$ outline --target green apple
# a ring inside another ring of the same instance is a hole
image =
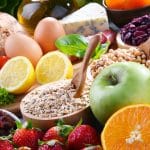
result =
[[[100,123],[105,124],[105,123],[110,116],[116,111],[121,108],[128,105],[142,103],[149,103],[150,105],[150,71],[143,65],[137,63],[131,62],[120,62],[111,65],[105,68],[94,80],[90,89],[90,105],[93,112],[95,116],[100,122]]]

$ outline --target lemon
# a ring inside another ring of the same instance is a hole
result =
[[[68,57],[64,54],[58,51],[53,51],[55,52],[50,52],[43,56],[39,61],[36,67],[36,76],[38,83],[43,84],[55,81],[62,79],[68,79],[72,78],[73,74],[73,66],[70,61]]]
[[[0,72],[0,85],[1,87],[6,89],[8,92],[16,94],[20,94],[25,92],[34,84],[35,80],[35,73],[34,68],[31,63],[26,57],[22,56],[19,56],[12,58],[6,62],[4,66],[2,68]]]

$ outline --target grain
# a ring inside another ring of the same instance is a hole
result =
[[[130,47],[132,48],[126,49],[121,49],[119,48],[115,50],[110,49],[108,52],[109,53],[104,54],[100,59],[96,60],[95,60],[91,63],[89,67],[90,73],[92,75],[93,79],[106,67],[114,63],[119,62],[123,62],[127,61],[136,62],[144,65],[148,68],[150,68],[150,60],[147,60],[146,58],[146,54],[142,51],[136,48]]]
[[[24,113],[26,113],[39,118],[49,118],[60,117],[65,115],[70,114],[88,106],[89,106],[89,96],[88,98],[89,92],[89,86],[86,85],[84,89],[84,91],[81,97],[82,98],[74,98],[73,96],[75,92],[75,88],[74,87],[71,83],[71,80],[60,80],[60,81],[50,84],[44,85],[32,91],[26,96],[24,98],[21,103],[22,103]]]

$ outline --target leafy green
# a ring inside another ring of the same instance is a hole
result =
[[[88,42],[87,38],[81,35],[77,34],[70,34],[65,36],[64,36],[58,39],[57,39],[55,44],[58,49],[62,52],[66,54],[71,56],[75,56],[81,58],[83,58],[85,54],[85,52],[88,46]],[[99,43],[92,56],[93,59],[99,59],[101,56],[102,55],[107,51],[110,45],[110,43],[108,40],[106,43],[102,44]]]
[[[78,34],[70,34],[65,36],[64,36],[56,40],[56,44],[55,42],[57,48],[62,52],[68,55],[75,56],[81,58],[84,56],[86,48],[87,48],[88,43],[87,39],[83,36]]]
[[[92,57],[94,59],[99,59],[102,55],[106,53],[110,45],[110,43],[108,40],[107,42],[103,44],[99,44],[96,49]]]
[[[3,105],[9,104],[13,102],[14,102],[15,98],[15,96],[14,95],[9,93],[6,89],[2,88],[0,88],[0,106]]]
[[[69,125],[65,125],[63,120],[61,119],[57,121],[57,125],[60,129],[59,133],[60,132],[59,134],[63,137],[66,137],[70,134],[73,129],[73,126]]]
[[[0,0],[0,11],[8,13],[13,16],[16,17],[17,12],[19,5],[22,1],[23,0]]]

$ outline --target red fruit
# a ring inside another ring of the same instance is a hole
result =
[[[62,137],[60,134],[60,127],[56,126],[55,126],[51,128],[45,133],[45,134],[43,138],[43,141],[48,141],[54,139],[59,141],[63,143],[64,143],[66,139],[64,138],[66,137]]]
[[[0,150],[14,150],[13,145],[7,140],[0,140]]]
[[[87,146],[88,145],[98,145],[100,141],[99,140],[96,130],[92,127],[88,125],[81,125],[77,127],[71,132],[71,133],[68,137],[68,146],[69,150],[79,150]]]
[[[52,141],[49,141],[46,143],[42,145],[37,149],[39,150],[64,150],[62,145],[59,141],[55,140],[50,140]]]
[[[13,141],[18,147],[25,146],[29,147],[33,149],[37,148],[38,144],[39,135],[39,131],[38,131],[35,129],[25,129],[21,128],[23,129],[17,129],[15,133],[14,132]]]
[[[110,30],[107,30],[103,31],[103,34],[107,39],[108,40],[112,43],[111,44],[115,41],[116,37],[116,33],[112,30],[108,29]]]
[[[83,150],[102,150],[102,147],[99,145],[95,145],[97,146],[90,146],[80,149]]]
[[[60,141],[61,143],[65,143],[68,136],[73,129],[73,127],[69,125],[57,125],[59,126],[55,126],[49,129],[45,134],[43,138],[43,141],[48,141],[54,139]]]
[[[9,58],[6,56],[0,56],[0,68],[2,68],[4,64],[8,61]]]

